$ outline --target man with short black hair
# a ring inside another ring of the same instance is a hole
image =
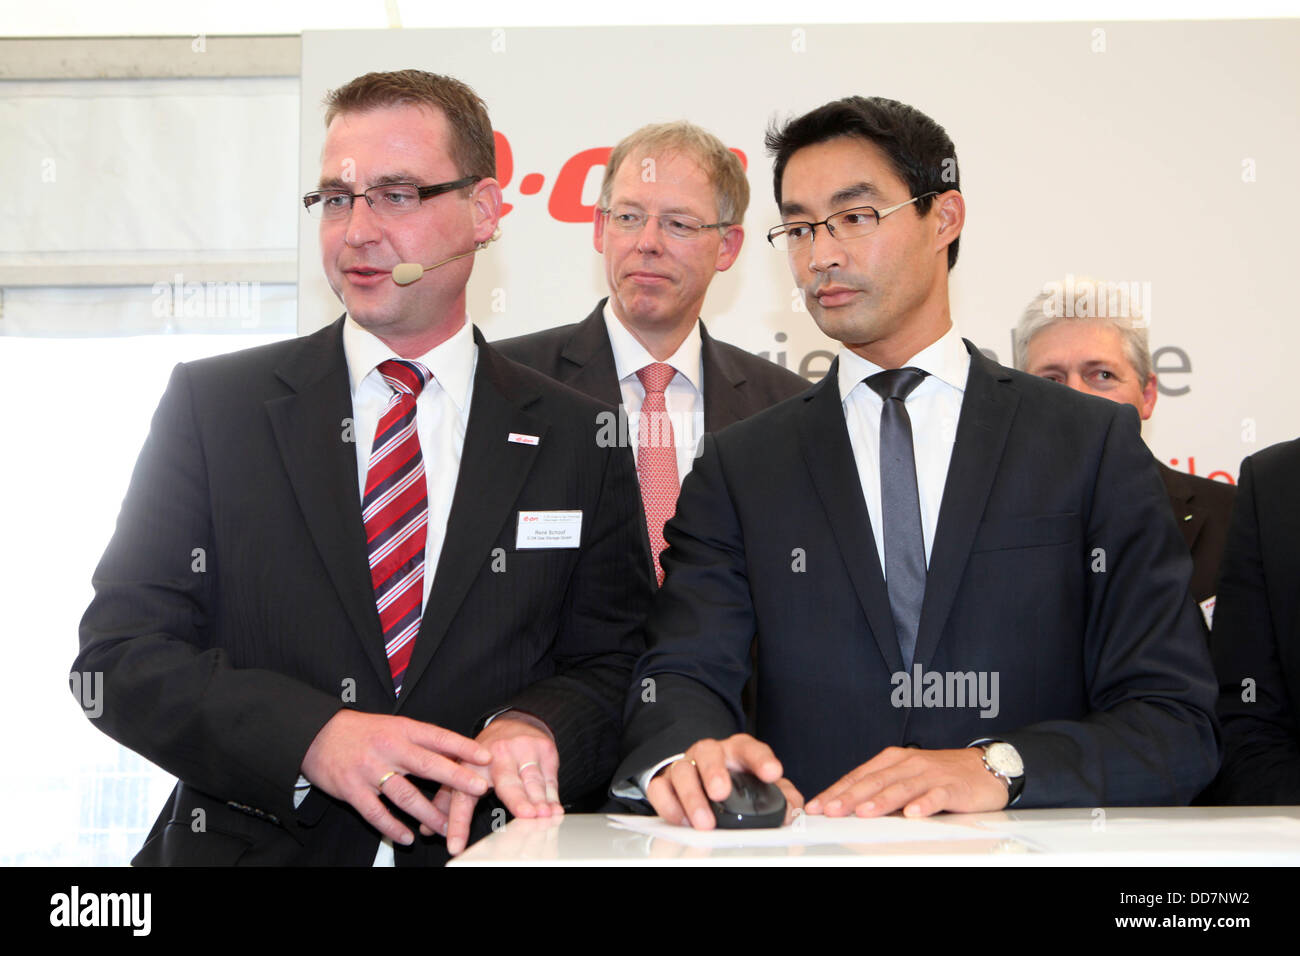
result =
[[[744,769],[783,788],[789,805],[830,816],[997,810],[1009,804],[1027,807],[1186,803],[1212,776],[1218,761],[1213,677],[1193,607],[1185,600],[1190,565],[1132,411],[999,367],[958,336],[948,308],[948,273],[965,217],[954,146],[940,126],[916,109],[888,99],[851,97],[825,105],[768,133],[781,220],[768,239],[783,249],[816,323],[845,346],[821,384],[707,439],[665,532],[667,578],[647,625],[647,649],[634,674],[616,796],[644,796],[659,815],[705,829],[715,825],[709,802],[729,795],[728,770]],[[740,698],[752,640],[759,656],[755,735],[742,733]]]

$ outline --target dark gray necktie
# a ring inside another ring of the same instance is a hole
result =
[[[887,589],[905,669],[911,671],[926,581],[926,566],[911,424],[904,400],[921,382],[928,373],[911,367],[883,371],[867,378],[865,383],[883,398],[880,432],[881,501],[883,520],[885,567]]]

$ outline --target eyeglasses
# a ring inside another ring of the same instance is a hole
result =
[[[695,240],[704,229],[717,228],[721,229],[734,224],[725,222],[705,223],[694,217],[676,214],[661,214],[651,215],[627,206],[601,210],[616,229],[628,233],[639,233],[651,217],[658,220],[660,230],[671,238],[681,240]]]
[[[813,222],[800,221],[784,223],[769,230],[767,236],[769,243],[779,251],[797,251],[807,248],[814,240],[815,227],[823,224],[832,237],[842,240],[861,238],[874,232],[883,218],[904,207],[918,201],[939,194],[932,191],[881,210],[868,206],[856,207],[838,212],[821,221]]]
[[[301,198],[309,215],[315,219],[335,220],[349,216],[356,198],[365,198],[370,207],[376,214],[387,217],[406,215],[417,210],[423,200],[477,183],[483,177],[475,175],[452,181],[423,187],[413,183],[391,183],[374,186],[361,193],[354,194],[344,189],[328,189],[309,192]]]

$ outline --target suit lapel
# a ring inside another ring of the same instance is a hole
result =
[[[504,525],[514,517],[512,509],[532,468],[541,443],[545,443],[548,424],[524,411],[539,395],[514,376],[505,360],[486,343],[478,329],[473,330],[478,354],[470,412],[451,510],[440,558],[403,685],[403,692],[398,711],[435,655],[474,581],[491,558],[491,550]],[[538,446],[507,441],[510,432],[539,437]]]
[[[558,377],[561,382],[616,407],[624,403],[603,310],[607,300],[603,298],[593,311],[576,329],[561,351],[561,364]],[[700,326],[703,376],[704,430],[712,432],[746,417],[743,388],[746,382],[746,374],[720,351],[701,321]]]
[[[902,670],[902,661],[874,536],[863,494],[859,474],[850,443],[838,387],[838,357],[832,364],[821,383],[808,391],[798,419],[802,451],[858,599],[866,615],[874,638],[892,672]]]
[[[714,432],[746,417],[746,410],[743,402],[746,374],[719,350],[701,320],[700,327],[703,375],[704,427],[705,432]]]
[[[366,538],[360,510],[356,446],[344,436],[352,417],[351,391],[342,343],[342,318],[332,326],[301,340],[301,347],[276,370],[277,375],[295,394],[268,401],[265,405],[288,476],[309,531],[366,655],[384,685],[391,689],[391,675],[383,647],[382,633],[366,556]]]
[[[1189,550],[1193,549],[1204,522],[1204,515],[1193,507],[1194,493],[1182,477],[1181,473],[1157,461],[1170,503],[1171,509]]]
[[[558,378],[564,384],[617,408],[622,402],[622,394],[618,379],[613,353],[603,315],[605,301],[603,298],[590,315],[580,323],[561,351],[561,361]]]
[[[989,361],[967,340],[971,363],[936,528],[919,626],[915,660],[931,661],[954,601],[998,467],[1019,399],[1007,370]]]

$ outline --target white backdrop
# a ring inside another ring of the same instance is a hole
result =
[[[710,129],[747,156],[753,194],[742,257],[712,285],[703,315],[716,335],[818,378],[833,347],[800,308],[783,258],[761,236],[778,219],[762,137],[766,125],[846,94],[885,95],[916,105],[946,127],[957,147],[969,216],[952,282],[954,317],[962,333],[1010,364],[1010,331],[1027,302],[1049,282],[1071,273],[1140,284],[1150,290],[1151,344],[1163,369],[1162,396],[1144,434],[1158,456],[1184,470],[1231,479],[1244,455],[1300,432],[1291,391],[1290,357],[1300,351],[1290,291],[1300,199],[1290,179],[1300,160],[1295,91],[1300,90],[1300,22],[1248,22],[487,29],[311,32],[303,34],[301,189],[315,188],[324,133],[320,103],[325,92],[366,71],[416,67],[457,75],[483,96],[512,156],[498,164],[510,210],[503,222],[504,239],[479,256],[471,286],[470,313],[491,339],[579,320],[606,290],[585,207],[595,201],[601,168],[582,158],[645,123],[685,117]],[[303,214],[299,226],[299,330],[313,331],[342,312],[322,276],[315,227]]]

